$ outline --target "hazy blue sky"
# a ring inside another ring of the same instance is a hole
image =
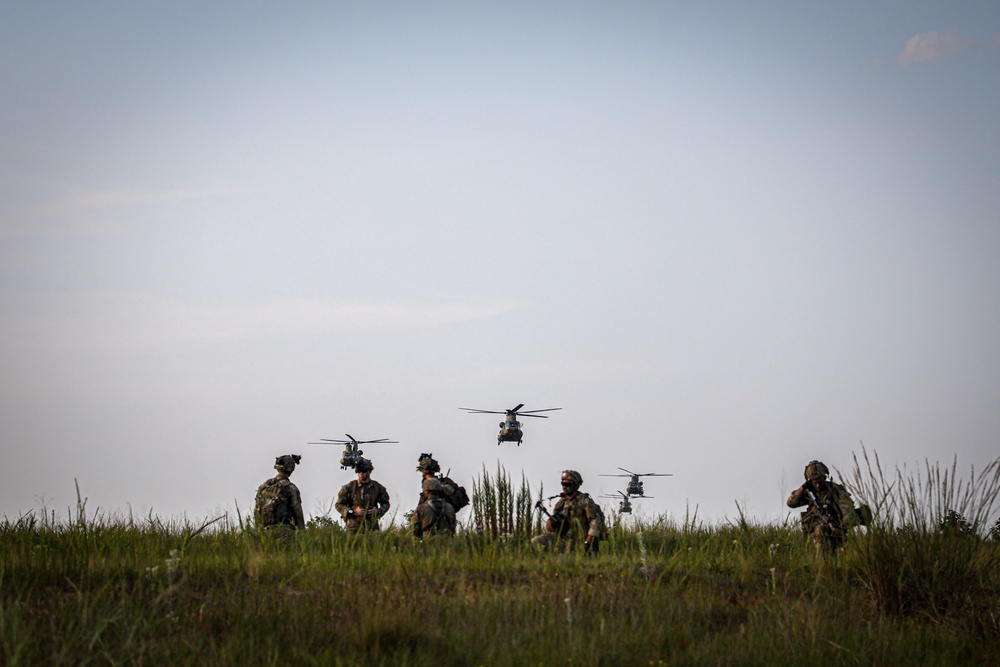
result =
[[[615,467],[675,474],[648,482],[643,512],[735,516],[737,500],[762,519],[785,517],[784,499],[813,457],[846,471],[861,442],[890,465],[925,459],[981,466],[1000,454],[1000,8],[997,2],[236,3],[2,2],[0,18],[0,445],[7,474],[0,491],[0,517],[75,505],[74,477],[92,509],[197,518],[248,506],[280,453],[304,456],[295,476],[309,514],[321,513],[352,475],[338,468],[339,449],[304,444],[319,438],[392,438],[401,443],[367,450],[397,509],[411,509],[418,492],[417,456],[429,450],[470,490],[473,474],[498,465],[555,491],[561,468],[576,468],[594,495],[619,488]],[[500,411],[520,403],[527,409],[563,407],[548,420],[526,420],[523,446],[495,445],[498,417],[462,413],[460,406]]]

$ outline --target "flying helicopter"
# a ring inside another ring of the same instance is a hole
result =
[[[358,445],[367,444],[397,444],[397,441],[393,441],[386,439],[380,439],[368,441],[359,441],[349,434],[345,434],[349,440],[329,439],[320,439],[320,442],[312,442],[306,444],[319,444],[323,445],[336,444],[343,444],[345,447],[340,460],[340,465],[342,469],[354,469],[357,464],[362,458],[363,452]]]
[[[620,467],[618,469],[628,474],[603,474],[598,476],[630,477],[627,485],[626,492],[629,497],[639,497],[644,498],[650,496],[645,496],[643,488],[643,482],[638,478],[646,476],[672,476],[672,474],[666,473],[635,473]]]
[[[523,435],[520,423],[517,418],[519,414],[526,417],[530,417],[547,418],[547,415],[540,415],[535,413],[548,411],[561,410],[561,408],[553,408],[519,412],[524,404],[522,403],[513,408],[502,411],[494,411],[465,408],[459,408],[472,413],[501,414],[505,414],[505,420],[499,423],[500,430],[497,439],[498,446],[503,442],[517,442],[518,446],[521,444]]]
[[[599,496],[603,498],[616,499],[621,498],[619,505],[619,513],[624,514],[632,514],[632,507],[629,495],[621,491],[617,491],[617,495],[605,495]]]

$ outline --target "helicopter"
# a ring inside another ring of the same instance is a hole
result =
[[[397,444],[397,441],[393,441],[386,439],[380,439],[368,441],[359,441],[349,434],[345,434],[349,440],[327,439],[320,439],[320,442],[312,442],[306,444],[320,444],[324,445],[333,444],[343,444],[345,447],[340,460],[340,465],[342,469],[354,469],[362,457],[363,452],[358,445],[367,444]]]
[[[644,498],[649,497],[644,494],[643,483],[639,478],[646,476],[672,476],[672,474],[666,473],[635,473],[620,467],[618,469],[628,474],[618,474],[598,475],[602,476],[629,477],[629,481],[627,485],[626,492],[629,497],[637,497]]]
[[[499,423],[500,430],[497,439],[498,446],[503,442],[517,442],[518,446],[521,444],[523,435],[520,422],[517,419],[518,415],[529,417],[547,418],[547,415],[540,415],[535,413],[548,411],[561,410],[561,408],[555,408],[518,412],[524,405],[522,402],[513,408],[502,411],[494,411],[465,408],[459,408],[472,413],[501,414],[505,414],[505,420]]]
[[[605,498],[616,499],[621,498],[619,505],[619,513],[624,514],[632,514],[632,506],[630,500],[630,496],[626,493],[621,491],[617,491],[617,495],[603,495],[599,497]]]

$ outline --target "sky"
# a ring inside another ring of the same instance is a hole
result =
[[[339,469],[339,448],[307,444],[327,437],[398,440],[364,448],[401,518],[419,494],[418,455],[430,451],[461,485],[499,469],[555,494],[561,469],[577,469],[592,496],[625,488],[618,469],[673,474],[648,480],[636,515],[726,521],[740,512],[767,522],[790,516],[783,502],[813,458],[846,475],[863,448],[889,468],[926,461],[981,468],[998,457],[1000,432],[1000,4],[988,2],[570,2],[28,3],[0,0],[0,448],[8,472],[0,491],[0,517],[75,509],[78,487],[90,513],[196,521],[248,509],[279,454],[301,454],[296,481],[308,516],[323,515],[353,473]],[[560,407],[546,419],[524,419],[524,444],[495,444],[499,415],[469,414],[460,407],[502,411],[523,402],[525,411]]]

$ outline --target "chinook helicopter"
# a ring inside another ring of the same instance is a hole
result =
[[[346,445],[340,460],[340,465],[342,469],[354,469],[358,462],[361,460],[363,452],[358,445],[367,444],[398,444],[397,441],[393,441],[386,439],[380,439],[368,441],[359,441],[349,434],[345,434],[349,440],[327,439],[323,439],[319,442],[312,442],[306,444],[318,444],[322,445],[339,444]]]
[[[619,514],[632,514],[632,507],[629,495],[621,491],[617,491],[617,495],[605,495],[599,496],[603,498],[616,499],[621,498],[619,505]]]
[[[672,474],[656,473],[634,473],[623,468],[617,468],[628,474],[603,474],[598,476],[628,477],[630,478],[627,484],[626,492],[629,497],[636,497],[645,498],[649,497],[644,494],[643,483],[639,478],[646,476],[672,476]]]
[[[465,408],[459,408],[472,413],[501,414],[505,414],[505,420],[499,423],[500,430],[497,439],[498,446],[503,442],[517,442],[518,446],[521,444],[523,435],[520,422],[517,419],[519,414],[526,417],[530,417],[547,418],[547,415],[540,415],[535,413],[548,411],[561,410],[561,408],[555,408],[518,412],[522,408],[524,404],[519,404],[513,408],[503,411],[493,411]]]

